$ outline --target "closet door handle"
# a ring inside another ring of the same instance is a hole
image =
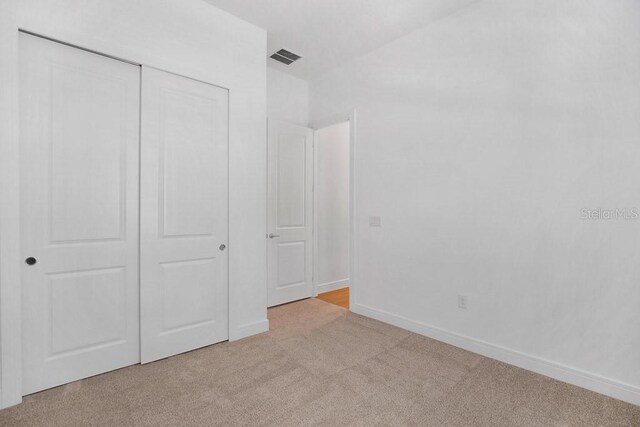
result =
[[[275,238],[280,237],[279,235],[272,233],[271,233],[267,236],[271,239]]]

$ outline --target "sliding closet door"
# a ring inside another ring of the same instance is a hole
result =
[[[155,69],[143,67],[142,76],[141,220],[141,356],[144,363],[228,339],[228,252],[226,248],[228,233],[228,90]]]
[[[129,64],[32,36],[20,34],[20,162],[23,277],[23,393],[27,394],[139,362],[138,222],[139,114],[140,68]]]

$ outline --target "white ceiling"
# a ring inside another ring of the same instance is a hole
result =
[[[368,53],[387,43],[454,12],[478,0],[204,0],[215,6],[267,30],[268,34],[268,55],[283,47],[303,57],[288,67],[271,59],[267,60],[270,66],[307,80],[311,80],[354,57]]]

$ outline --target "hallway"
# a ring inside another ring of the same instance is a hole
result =
[[[316,298],[329,303],[342,307],[342,308],[349,309],[350,297],[350,288],[346,287],[346,288],[337,289],[335,290],[319,294],[318,294]]]

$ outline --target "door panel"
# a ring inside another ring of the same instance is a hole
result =
[[[277,204],[277,227],[305,227],[306,193],[306,169],[306,135],[299,135],[295,133],[282,133],[278,136],[277,147],[277,186],[276,190]]]
[[[139,362],[138,212],[139,112],[140,71],[139,67],[32,36],[20,34],[20,109],[22,252],[23,258],[34,257],[38,263],[23,266],[23,392],[26,394]]]
[[[220,207],[219,200],[221,188],[215,186],[225,185],[226,166],[219,163],[221,156],[225,156],[224,147],[216,148],[216,143],[226,144],[226,131],[215,127],[221,124],[214,121],[214,115],[227,115],[221,108],[226,108],[225,90],[199,84],[209,89],[202,95],[183,91],[178,88],[164,88],[161,96],[160,131],[162,135],[161,140],[160,178],[162,206],[162,228],[164,237],[211,236],[216,232],[217,211]],[[207,96],[213,89],[222,92]]]
[[[66,273],[49,274],[48,279],[48,309],[44,311],[49,313],[51,328],[47,331],[52,335],[46,340],[51,342],[51,355],[55,356],[72,351],[119,341],[126,331],[125,303],[126,299],[126,276],[124,267]]]
[[[228,235],[228,90],[143,66],[141,190],[141,358],[144,363],[222,341],[228,339],[228,260],[226,247]]]
[[[269,121],[268,154],[268,226],[269,233],[268,264],[268,305],[272,306],[312,296],[312,229],[313,131],[307,128],[277,121]]]
[[[84,67],[53,63],[50,70],[51,80],[51,109],[53,117],[51,121],[50,172],[51,186],[50,190],[51,204],[51,240],[55,242],[75,242],[110,239],[122,239],[124,232],[123,227],[126,168],[121,167],[125,146],[116,143],[122,140],[120,123],[124,118],[119,114],[106,114],[102,113],[118,111],[124,100],[125,81],[109,77],[104,71],[95,72]],[[79,168],[78,159],[83,159]]]

